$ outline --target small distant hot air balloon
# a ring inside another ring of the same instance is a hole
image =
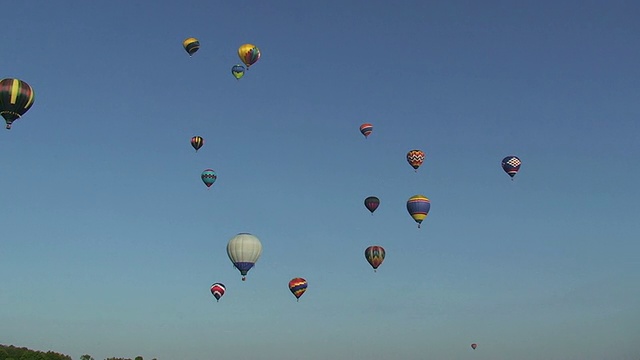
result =
[[[430,200],[423,195],[413,195],[407,202],[406,206],[409,213],[416,223],[418,223],[418,228],[420,228],[421,223],[427,216],[429,212],[430,208]]]
[[[369,123],[365,123],[360,126],[360,131],[367,139],[370,134],[371,134],[373,129],[373,125]]]
[[[193,136],[190,142],[192,146],[196,151],[196,152],[202,147],[204,143],[204,139],[202,137],[198,136]]]
[[[261,56],[261,52],[255,45],[251,44],[242,44],[238,49],[238,55],[241,60],[246,66],[247,70],[248,70],[250,66],[254,64],[259,60]]]
[[[240,233],[232,238],[227,245],[227,253],[229,258],[234,265],[240,272],[242,276],[242,281],[246,281],[246,276],[248,272],[255,264],[259,258],[262,252],[262,245],[259,239],[254,235],[247,233]]]
[[[379,246],[370,246],[366,248],[364,253],[365,257],[376,273],[378,267],[381,265],[384,260],[385,256],[385,251],[383,247]]]
[[[477,347],[477,344],[476,343],[472,343],[471,346],[471,347],[474,351]]]
[[[210,169],[206,169],[201,173],[201,178],[204,183],[208,188],[212,186],[215,182],[217,178],[217,176],[214,170]]]
[[[245,71],[245,67],[241,65],[237,64],[233,66],[231,72],[234,77],[238,80],[244,76]]]
[[[0,80],[0,114],[5,119],[6,125],[6,129],[11,129],[12,123],[26,113],[30,109],[34,102],[34,91],[27,83],[21,80],[13,78],[9,78]]]
[[[371,213],[373,216],[373,213],[378,207],[380,203],[380,199],[374,196],[369,196],[364,200],[364,204],[365,206]]]
[[[408,162],[415,170],[417,173],[417,169],[423,164],[425,157],[425,153],[421,150],[420,150],[415,149],[408,152],[406,157]]]
[[[296,298],[299,302],[299,298],[303,295],[306,290],[308,285],[307,281],[303,278],[298,277],[291,280],[290,279],[289,285],[289,289]]]
[[[521,164],[521,160],[516,156],[511,155],[506,157],[502,160],[501,165],[503,169],[511,178],[513,181],[513,178],[518,172],[520,168]]]
[[[211,287],[211,291],[212,295],[216,298],[217,302],[218,302],[220,298],[224,295],[226,289],[224,285],[221,283],[214,283]]]
[[[196,52],[199,50],[200,46],[199,40],[195,38],[191,37],[187,38],[183,41],[183,46],[186,52],[191,56]]]

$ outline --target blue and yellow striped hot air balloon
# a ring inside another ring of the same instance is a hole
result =
[[[232,75],[238,80],[244,76],[245,71],[245,67],[241,65],[237,64],[233,66],[231,70]]]
[[[289,289],[296,298],[299,302],[299,298],[303,295],[306,290],[308,285],[307,281],[303,278],[298,277],[291,280],[290,279],[289,285]]]
[[[416,223],[418,223],[418,228],[420,228],[421,223],[427,216],[429,212],[430,208],[430,200],[423,195],[414,195],[408,200],[406,205],[409,213]]]
[[[34,91],[27,83],[21,80],[13,78],[9,78],[0,80],[0,114],[5,119],[6,125],[6,129],[11,129],[12,123],[26,113],[34,103]]]

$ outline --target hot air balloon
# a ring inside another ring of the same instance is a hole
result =
[[[193,136],[191,139],[191,143],[192,147],[196,150],[196,152],[202,147],[204,143],[204,139],[202,137],[198,136]]]
[[[380,203],[380,199],[374,196],[369,196],[364,200],[364,204],[367,209],[373,214],[373,213],[378,207]]]
[[[183,46],[186,52],[191,56],[196,52],[199,50],[200,46],[199,40],[195,38],[191,37],[189,37],[183,41]]]
[[[417,150],[415,149],[408,152],[406,157],[408,162],[415,170],[417,173],[417,169],[421,166],[424,161],[425,157],[425,153],[421,150]]]
[[[208,188],[212,186],[216,180],[217,176],[214,170],[210,169],[206,169],[201,173],[201,178],[204,183]]]
[[[472,343],[471,346],[471,348],[475,350],[477,348],[477,344],[476,343]]]
[[[248,70],[250,66],[254,64],[260,59],[261,55],[260,50],[255,45],[249,44],[244,44],[239,47],[238,51],[238,55],[241,60],[246,66],[247,70]]]
[[[512,180],[519,170],[521,165],[521,160],[516,156],[511,155],[506,157],[502,160],[501,165],[504,171],[510,176]]]
[[[211,287],[211,291],[212,295],[216,298],[217,302],[218,302],[220,298],[224,295],[226,289],[223,283],[214,283]]]
[[[0,114],[5,119],[6,125],[6,129],[11,129],[12,123],[26,113],[34,103],[34,91],[27,83],[21,80],[12,78],[8,78],[0,80]]]
[[[238,80],[244,76],[245,71],[245,67],[241,65],[238,64],[233,66],[231,72],[234,77]]]
[[[369,123],[365,123],[360,126],[360,131],[367,139],[370,134],[371,134],[373,129],[373,125]]]
[[[293,279],[289,282],[289,289],[296,298],[299,302],[299,298],[303,295],[306,290],[308,285],[307,281],[303,278],[298,277]]]
[[[242,281],[246,281],[246,276],[248,272],[255,264],[261,255],[262,249],[262,245],[259,239],[254,235],[247,233],[240,233],[232,238],[227,245],[227,253],[231,261],[240,272],[242,276]]]
[[[430,200],[423,195],[413,195],[407,202],[406,206],[409,213],[418,225],[419,229],[422,222],[427,216],[429,212],[430,208]]]
[[[383,247],[379,246],[370,246],[365,249],[365,257],[376,273],[378,267],[381,265],[384,260],[385,256],[385,251]]]

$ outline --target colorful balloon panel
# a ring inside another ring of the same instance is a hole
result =
[[[365,207],[373,214],[373,213],[379,206],[380,202],[379,198],[378,198],[374,196],[370,196],[365,199],[364,202]]]
[[[298,277],[289,281],[289,288],[292,294],[298,299],[303,295],[306,290],[308,285],[307,281],[303,278]]]
[[[6,129],[11,129],[12,123],[26,113],[30,109],[34,102],[34,92],[30,85],[20,79],[8,78],[0,80],[0,114],[5,119],[6,125]]]
[[[256,63],[261,57],[261,53],[259,49],[255,45],[251,44],[244,44],[239,47],[238,51],[238,55],[242,62],[246,65],[247,69],[252,65]]]
[[[196,52],[199,50],[200,46],[199,40],[195,38],[191,37],[189,37],[183,41],[183,46],[186,52],[191,56]]]
[[[201,178],[204,183],[207,187],[211,187],[215,182],[217,180],[217,176],[214,170],[210,169],[206,169],[201,173]]]
[[[215,283],[211,286],[210,290],[212,294],[216,299],[218,301],[224,294],[226,290],[225,286],[221,283]]]
[[[360,126],[360,131],[367,139],[370,134],[371,134],[373,129],[373,125],[369,123],[365,123]]]
[[[420,150],[415,149],[408,152],[406,158],[408,163],[416,170],[423,164],[425,157],[425,153],[421,150]]]
[[[511,155],[504,158],[503,159],[501,163],[502,168],[513,180],[513,178],[518,172],[520,168],[521,164],[521,160],[516,156]]]
[[[379,246],[370,246],[366,248],[364,254],[366,259],[373,268],[375,272],[380,265],[381,265],[385,258],[385,251],[383,247]]]
[[[247,233],[240,233],[233,237],[227,244],[227,253],[229,258],[234,265],[240,272],[242,276],[242,280],[245,281],[247,273],[255,264],[259,258],[262,252],[262,245],[259,239],[254,235]]]
[[[238,80],[244,76],[245,71],[245,67],[241,65],[234,65],[231,70],[232,75]]]
[[[419,229],[422,222],[427,216],[429,212],[430,208],[430,200],[423,195],[413,195],[407,202],[406,206],[409,213],[414,220],[418,225]]]
[[[192,137],[190,142],[192,146],[196,151],[196,152],[202,147],[204,143],[204,139],[202,137],[198,136],[193,136],[195,137]]]

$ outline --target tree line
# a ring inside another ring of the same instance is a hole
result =
[[[18,347],[11,345],[4,345],[0,344],[0,360],[73,360],[71,356],[51,351],[46,352],[29,349],[25,347]],[[137,356],[132,359],[130,358],[110,357],[103,360],[144,360],[142,356]],[[80,360],[95,360],[91,355],[85,354],[80,357]],[[154,358],[153,360],[158,360]]]

